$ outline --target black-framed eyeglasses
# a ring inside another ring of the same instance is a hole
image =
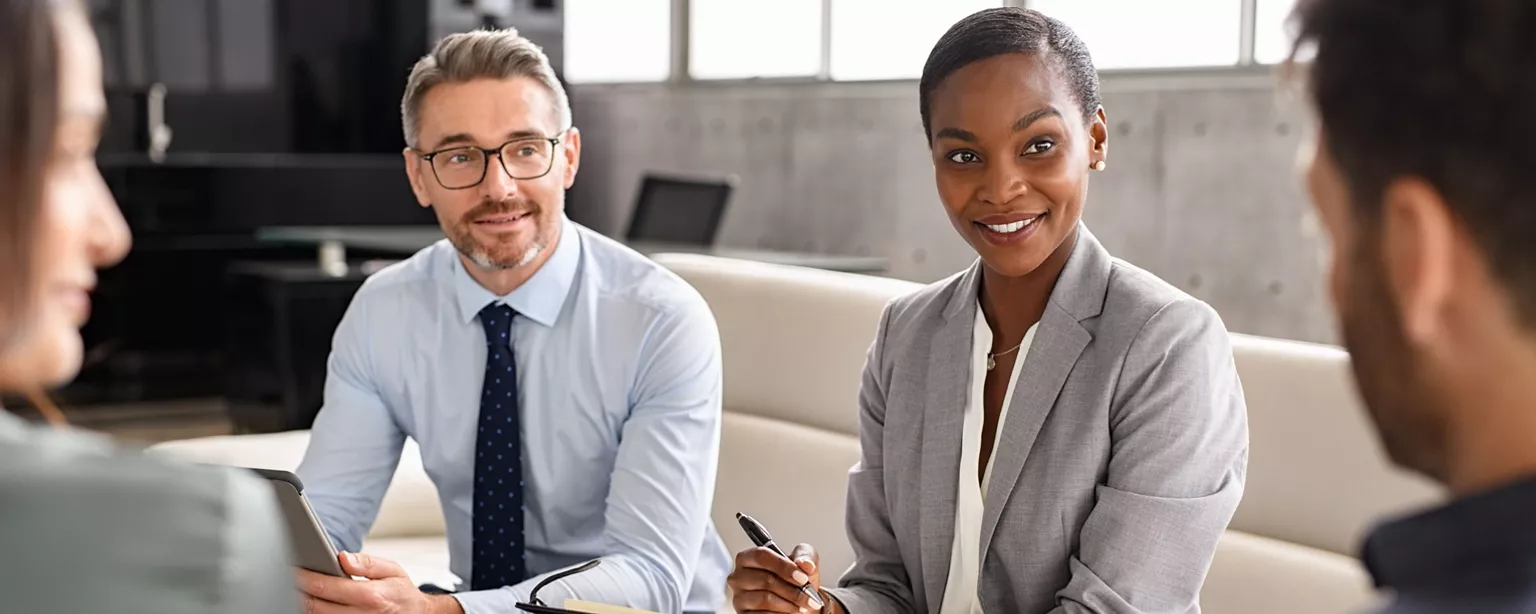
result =
[[[467,189],[478,185],[484,180],[491,155],[496,156],[507,175],[514,180],[528,180],[541,178],[552,170],[555,149],[562,141],[568,129],[552,137],[522,137],[508,141],[497,148],[490,149],[473,146],[456,146],[429,152],[416,151],[431,167],[435,178],[442,187],[452,190]]]

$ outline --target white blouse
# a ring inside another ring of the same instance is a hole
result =
[[[982,614],[978,590],[980,566],[980,538],[983,519],[985,494],[997,448],[994,444],[979,487],[977,480],[984,416],[984,392],[987,373],[987,355],[991,349],[993,338],[990,328],[978,302],[974,324],[970,391],[965,409],[956,501],[954,541],[948,578],[939,614]],[[1038,324],[1028,330],[1020,347],[1013,353],[1015,360],[995,432],[1002,432],[1017,381]]]

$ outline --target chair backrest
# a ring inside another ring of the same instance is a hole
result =
[[[627,233],[627,240],[634,241],[703,246],[713,245],[736,182],[734,175],[714,178],[696,177],[670,177],[648,174],[643,178]]]

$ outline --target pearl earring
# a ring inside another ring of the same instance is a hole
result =
[[[1100,171],[1104,171],[1107,165],[1104,160],[1099,160],[1092,164],[1091,167],[1093,170]]]

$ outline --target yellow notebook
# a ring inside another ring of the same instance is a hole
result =
[[[572,599],[567,599],[564,603],[564,608],[568,610],[590,614],[658,614],[653,612],[630,608]]]

